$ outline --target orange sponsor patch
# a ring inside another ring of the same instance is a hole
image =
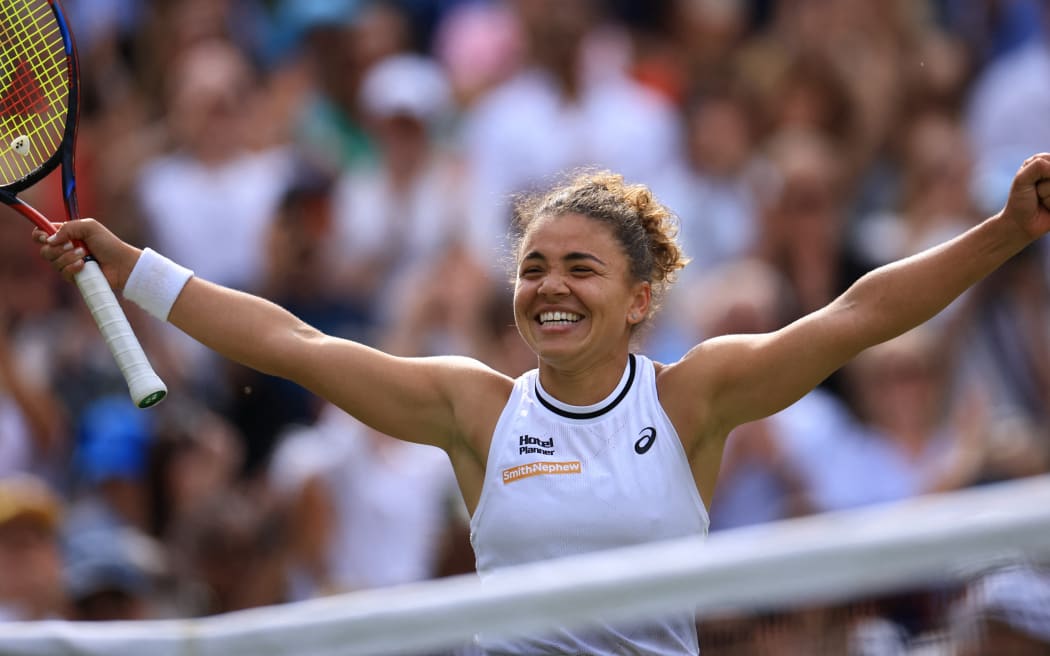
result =
[[[559,462],[541,461],[521,465],[503,470],[502,477],[504,484],[535,476],[542,475],[577,474],[582,473],[582,466],[580,461],[567,461]]]

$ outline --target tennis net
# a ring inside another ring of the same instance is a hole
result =
[[[758,654],[923,654],[1050,653],[1050,575],[1042,566],[1050,560],[1050,476],[1041,476],[884,505],[714,533],[707,540],[681,539],[515,567],[501,572],[498,586],[465,576],[194,619],[87,624],[58,621],[0,624],[0,652],[12,656],[108,655],[207,656],[251,654],[326,655],[469,654],[473,634],[502,635],[540,633],[555,626],[582,626],[596,617],[618,621],[694,607],[704,656]],[[1034,645],[1031,652],[995,647],[1005,640]]]

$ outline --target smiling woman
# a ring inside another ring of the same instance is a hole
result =
[[[575,214],[600,222],[609,228],[620,251],[626,255],[630,278],[636,282],[648,282],[651,290],[651,298],[647,314],[638,314],[633,323],[637,325],[658,309],[663,295],[675,279],[676,272],[689,263],[677,242],[678,224],[676,216],[655,198],[649,188],[643,185],[627,185],[621,175],[606,171],[583,172],[562,186],[544,194],[520,197],[515,207],[514,251],[522,267],[526,264],[525,241],[537,222],[544,218]],[[573,253],[578,260],[596,259],[592,253]]]
[[[900,335],[933,317],[959,295],[1050,230],[1050,153],[1030,157],[1016,174],[1003,210],[942,245],[867,273],[832,303],[772,333],[713,337],[697,345],[677,362],[661,365],[630,349],[633,334],[650,316],[685,259],[675,242],[673,215],[646,190],[609,173],[586,174],[553,191],[518,203],[514,309],[518,330],[537,355],[538,367],[513,380],[470,358],[403,358],[323,334],[270,301],[204,281],[154,252],[128,245],[92,219],[68,222],[52,238],[38,230],[42,256],[69,279],[85,266],[71,240],[84,240],[115,288],[224,356],[261,371],[293,380],[384,434],[446,449],[471,516],[472,541],[481,578],[498,584],[500,571],[510,565],[707,532],[708,518],[704,500],[711,500],[726,437],[735,426],[776,412],[795,402],[862,350]],[[694,615],[690,609],[629,624],[599,622],[583,632],[568,629],[508,640],[478,640],[488,654],[694,655],[699,651]]]

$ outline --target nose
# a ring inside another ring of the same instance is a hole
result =
[[[541,281],[537,291],[539,295],[550,296],[564,296],[569,294],[568,286],[566,285],[564,277],[555,272],[549,272]]]

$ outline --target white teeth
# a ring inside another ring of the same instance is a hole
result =
[[[583,317],[575,313],[558,311],[556,312],[542,312],[539,318],[542,325],[550,322],[568,322],[573,323],[579,321]]]

